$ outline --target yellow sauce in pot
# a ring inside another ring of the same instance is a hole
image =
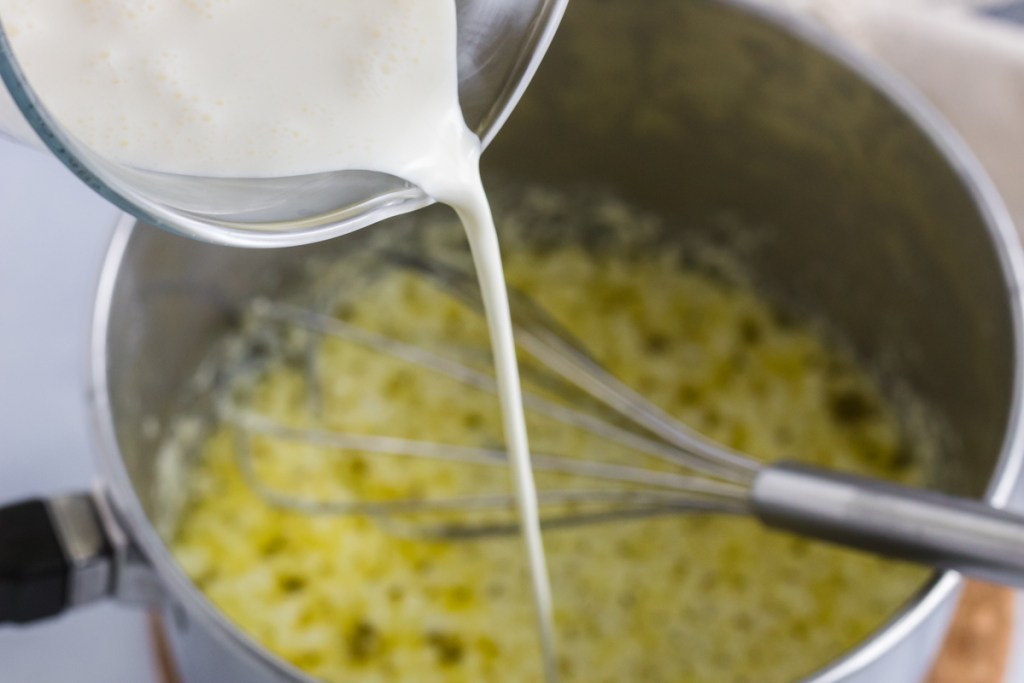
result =
[[[202,445],[201,465],[191,476],[192,499],[178,525],[173,552],[208,598],[269,650],[324,681],[540,681],[541,672],[522,545],[517,537],[468,542],[444,542],[402,537],[387,522],[354,516],[309,516],[268,506],[253,493],[239,473],[233,429],[225,424]],[[560,196],[540,193],[507,216],[506,269],[510,283],[532,296],[617,376],[690,426],[762,460],[792,459],[909,483],[920,482],[931,445],[904,427],[869,377],[814,329],[779,315],[746,286],[703,267],[681,268],[678,249],[636,251],[610,244],[586,250],[566,243],[534,248],[513,238],[521,224],[556,220],[566,208]],[[791,680],[829,662],[881,625],[920,586],[926,571],[764,530],[752,520],[694,515],[604,524],[544,534],[554,592],[562,674],[567,681],[765,683]],[[314,339],[320,407],[312,408],[304,368],[292,362],[274,362],[245,396],[245,406],[286,424],[467,445],[501,445],[501,423],[496,399],[443,376],[338,339]],[[442,464],[379,454],[329,451],[301,443],[260,437],[252,440],[253,465],[262,482],[309,499],[366,500],[508,491],[505,469]],[[483,318],[422,277],[393,267],[337,306],[342,319],[434,350],[487,349]],[[534,451],[642,465],[649,460],[531,412],[529,426]],[[647,218],[617,201],[604,199],[581,217],[641,233]],[[576,486],[572,478],[537,473],[540,488]],[[439,241],[448,241],[455,226],[432,225],[422,228]],[[530,364],[524,357],[524,380],[529,388]]]

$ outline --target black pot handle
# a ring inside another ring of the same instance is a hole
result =
[[[56,498],[28,500],[0,508],[0,623],[25,623],[57,615],[66,609],[111,595],[114,588],[115,552],[97,501],[91,494],[75,494]]]

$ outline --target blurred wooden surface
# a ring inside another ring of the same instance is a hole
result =
[[[966,585],[952,625],[939,656],[926,683],[1004,683],[1014,623],[1014,592],[1008,588],[970,581]]]

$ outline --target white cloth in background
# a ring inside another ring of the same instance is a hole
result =
[[[960,132],[991,175],[1002,194],[1019,229],[1024,230],[1024,2],[991,3],[974,0],[758,0],[766,5],[782,7],[808,16],[857,47],[884,61],[916,85]]]

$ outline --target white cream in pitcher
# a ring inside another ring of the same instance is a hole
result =
[[[492,341],[505,430],[536,601],[547,681],[556,680],[551,598],[543,551],[505,284],[494,225],[479,174],[480,142],[465,124],[458,101],[455,0],[249,0],[0,0],[0,19],[29,82],[52,113],[74,135],[102,155],[139,168],[200,176],[253,177],[296,175],[344,169],[379,170],[408,180],[456,210],[464,224],[476,263]]]
[[[454,3],[407,0],[293,0],[287,3],[219,0],[0,0],[0,18],[24,72],[51,112],[79,139],[108,158],[142,168],[197,175],[247,177],[292,175],[341,169],[367,169],[402,173],[411,162],[431,155],[442,121],[448,130],[464,130],[457,104]]]

